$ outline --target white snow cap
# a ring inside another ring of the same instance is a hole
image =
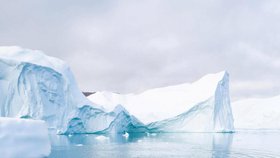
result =
[[[64,70],[62,69],[68,68],[68,67],[65,62],[57,58],[52,57],[45,55],[42,51],[36,50],[25,49],[18,46],[1,46],[0,49],[0,58],[13,61],[30,63],[42,66],[51,68],[61,73]]]

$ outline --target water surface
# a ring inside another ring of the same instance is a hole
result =
[[[268,158],[276,157],[280,157],[280,131],[272,132],[260,131],[256,132],[252,131],[243,131],[245,132],[229,133],[167,133],[145,134],[117,135],[111,135],[107,136],[101,135],[73,135],[68,136],[51,134],[50,136],[52,144],[52,151],[50,158],[76,158],[111,157],[109,158],[144,157],[191,157],[206,158],[210,157],[213,158],[233,158],[270,157]]]

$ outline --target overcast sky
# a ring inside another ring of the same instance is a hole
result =
[[[265,97],[280,94],[280,0],[274,0],[133,0],[61,0],[57,1],[51,0],[0,0],[0,45],[18,45],[26,48],[43,50],[48,55],[58,57],[68,62],[74,73],[81,89],[85,91],[94,91],[105,90],[124,93],[133,92],[139,92],[149,88],[158,87],[194,81],[206,74],[226,70],[230,73],[231,81],[231,93],[233,100],[249,97]]]

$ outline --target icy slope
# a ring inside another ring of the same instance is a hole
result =
[[[235,122],[234,123],[236,129],[280,129],[280,96],[276,96],[276,97],[269,98],[255,99],[247,99],[234,102],[232,104],[233,113]]]
[[[137,117],[142,122],[146,124],[148,129],[152,131],[191,132],[217,132],[230,131],[234,130],[233,125],[233,120],[231,110],[229,94],[229,77],[227,72],[219,72],[221,73],[207,75],[196,82],[189,84],[185,84],[148,90],[140,94],[128,94],[124,95],[107,92],[98,92],[87,97],[94,103],[102,105],[110,111],[117,105],[123,105],[132,115]]]
[[[0,151],[1,157],[6,158],[40,158],[47,157],[50,153],[51,148],[50,145],[47,127],[44,121],[39,121],[23,119],[10,118],[6,118],[0,117]]]

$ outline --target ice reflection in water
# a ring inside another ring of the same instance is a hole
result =
[[[230,151],[232,142],[233,134],[227,134],[215,133],[217,134],[213,134],[212,155],[212,157],[217,158],[226,158],[230,157]]]
[[[168,133],[146,134],[145,133],[129,135],[128,137],[123,135],[112,135],[108,136],[100,135],[80,135],[66,136],[50,135],[52,143],[52,151],[51,158],[70,157],[90,158],[93,157],[207,157],[212,158],[257,157],[280,157],[280,153],[279,149],[280,143],[280,132],[265,133],[261,132],[245,132],[243,133]]]

